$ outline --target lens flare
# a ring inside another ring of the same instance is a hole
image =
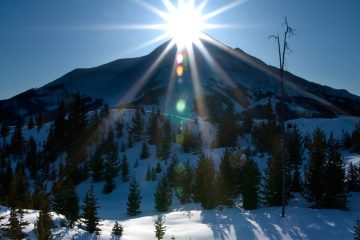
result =
[[[186,108],[186,102],[182,99],[181,99],[177,102],[176,107],[177,111],[180,113],[184,112]]]
[[[178,78],[179,77],[182,77],[184,72],[184,68],[183,65],[178,65],[176,69],[177,73]]]

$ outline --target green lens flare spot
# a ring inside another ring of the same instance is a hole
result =
[[[176,105],[176,108],[179,113],[181,113],[186,109],[186,105],[185,101],[181,99],[181,100],[178,101]]]

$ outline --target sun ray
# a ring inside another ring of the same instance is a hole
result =
[[[131,53],[142,49],[167,39],[170,37],[168,33],[164,33],[139,45],[126,51],[121,54],[126,55],[127,55]]]
[[[170,50],[175,46],[175,43],[172,39],[167,45],[160,55],[156,60],[143,75],[139,80],[134,83],[132,87],[127,91],[118,103],[119,104],[124,104],[128,103],[129,100],[133,100],[133,99],[142,87],[144,86],[161,62],[167,55]]]
[[[207,20],[208,20],[229,10],[230,10],[242,4],[243,4],[249,0],[237,0],[218,9],[207,14],[202,17],[204,21]]]
[[[168,13],[163,11],[148,3],[142,0],[134,0],[134,1],[143,6],[149,10],[153,12],[165,20],[167,20],[169,16],[169,14]]]

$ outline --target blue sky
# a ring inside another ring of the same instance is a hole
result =
[[[55,79],[76,68],[94,67],[120,58],[142,56],[154,49],[161,42],[139,49],[135,48],[163,32],[155,30],[131,30],[104,28],[106,26],[129,24],[146,24],[163,23],[162,19],[133,0],[67,0],[57,1],[39,0],[35,1],[13,0],[9,1],[1,0],[0,5],[0,99],[5,99],[30,88],[39,87]],[[304,0],[300,1],[278,0],[250,0],[237,7],[212,19],[210,23],[228,23],[244,25],[246,27],[235,29],[209,30],[207,33],[230,47],[238,47],[271,65],[278,66],[277,50],[274,42],[268,39],[269,34],[282,31],[281,25],[284,15],[288,16],[290,25],[296,29],[297,35],[289,41],[293,52],[287,59],[287,69],[293,73],[309,80],[336,88],[346,89],[355,94],[360,95],[360,13],[360,1],[356,0],[341,1],[335,0]],[[209,12],[233,1],[231,0],[209,0],[204,12]],[[165,9],[159,0],[146,1],[160,8]]]

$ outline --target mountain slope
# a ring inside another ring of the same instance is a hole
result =
[[[194,46],[194,56],[196,60],[196,73],[192,67],[185,67],[185,72],[181,79],[176,77],[175,62],[177,51],[176,46],[169,48],[169,42],[162,44],[147,56],[129,59],[117,60],[94,68],[73,70],[56,80],[38,89],[33,89],[6,100],[0,101],[0,120],[13,120],[18,116],[33,115],[40,111],[46,113],[49,118],[61,99],[69,100],[74,93],[79,92],[86,99],[89,109],[97,108],[104,100],[112,106],[117,106],[125,104],[139,104],[153,107],[157,106],[169,113],[176,112],[176,104],[180,99],[186,102],[186,111],[177,114],[195,117],[195,104],[200,98],[204,98],[207,109],[207,117],[214,117],[219,110],[231,105],[239,111],[248,107],[253,109],[255,116],[261,118],[262,107],[271,97],[274,105],[279,98],[279,91],[280,87],[277,68],[270,66],[239,49],[232,49],[210,38],[202,41],[200,47]],[[360,97],[354,95],[345,90],[337,90],[308,81],[287,72],[285,88],[286,92],[287,119],[302,117],[332,117],[336,115],[360,115]],[[197,81],[202,94],[195,94]],[[198,82],[194,74],[198,74]],[[163,54],[167,47],[169,51]]]

